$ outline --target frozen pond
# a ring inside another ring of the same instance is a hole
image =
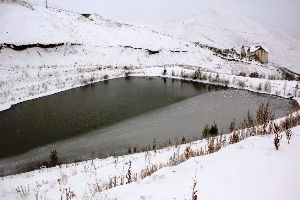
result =
[[[250,92],[203,84],[169,79],[155,78],[131,78],[110,80],[106,83],[102,82],[22,103],[0,113],[0,170],[6,174],[22,171],[37,162],[48,161],[50,151],[56,149],[61,162],[67,162],[104,156],[110,154],[119,154],[127,152],[128,146],[144,147],[153,143],[154,137],[158,142],[163,142],[169,139],[173,142],[177,139],[179,142],[183,135],[187,138],[201,138],[201,133],[205,124],[216,122],[220,131],[228,132],[229,123],[235,118],[238,125],[249,110],[254,115],[260,103],[269,101],[271,109],[275,112],[277,117],[287,114],[292,101],[272,96],[257,94]]]

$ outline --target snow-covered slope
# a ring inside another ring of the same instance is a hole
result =
[[[0,51],[0,110],[7,108],[11,105],[22,101],[53,93],[97,81],[103,80],[103,77],[122,77],[129,68],[132,72],[136,68],[159,67],[181,66],[192,69],[202,68],[207,71],[236,75],[242,72],[250,73],[255,72],[268,76],[280,77],[276,65],[262,65],[258,63],[238,60],[236,53],[229,59],[222,58],[210,49],[200,47],[185,39],[179,39],[171,35],[162,34],[149,29],[105,19],[96,14],[92,14],[88,19],[79,13],[51,8],[47,9],[37,4],[32,4],[19,0],[1,0],[0,5],[0,44],[6,43],[15,45],[60,44],[53,48],[29,47],[23,47],[23,50],[15,50],[5,46]],[[155,75],[161,75],[161,71]]]
[[[119,20],[139,23],[144,27],[146,23],[155,22],[146,26],[152,29],[188,40],[197,41],[201,43],[223,48],[236,48],[238,51],[242,45],[261,44],[267,46],[270,50],[270,61],[297,72],[300,73],[300,67],[299,63],[300,57],[300,42],[283,32],[272,27],[270,27],[270,21],[275,21],[271,24],[289,24],[290,26],[295,23],[298,16],[294,14],[298,12],[299,8],[292,8],[300,5],[294,1],[278,1],[274,3],[270,0],[264,0],[256,2],[249,0],[192,0],[188,1],[172,0],[128,0],[124,2],[116,0],[91,0],[89,4],[82,0],[73,0],[74,4],[70,5],[67,0],[52,0],[49,4],[54,7],[69,9],[80,12],[99,13],[107,18]],[[29,0],[32,2],[38,3],[44,6],[45,2],[38,0]],[[277,5],[281,5],[282,9],[271,10]],[[296,23],[294,26],[299,27]],[[265,14],[258,14],[261,12]]]
[[[239,143],[231,146],[215,154],[203,157],[199,157],[193,158],[177,166],[163,169],[151,176],[139,182],[114,188],[99,195],[103,198],[112,199],[155,199],[159,200],[166,199],[192,199],[192,195],[194,178],[197,182],[195,189],[198,199],[215,200],[239,200],[272,199],[283,200],[287,199],[296,200],[300,198],[298,190],[300,183],[300,174],[299,169],[300,165],[299,152],[299,135],[300,129],[298,128],[293,130],[297,135],[291,145],[284,143],[279,152],[272,148],[273,136],[261,137],[253,137]]]
[[[120,23],[106,19],[102,19],[102,17],[98,15],[92,15],[89,19],[75,12],[71,12],[49,8],[49,9],[36,5],[25,6],[19,2],[4,1],[4,3],[0,3],[0,12],[1,16],[0,27],[0,43],[26,44],[35,43],[42,43],[47,44],[64,42],[86,44],[94,44],[109,45],[113,46],[118,45],[130,45],[134,47],[138,47],[154,49],[182,47],[186,44],[178,40],[167,37],[157,34],[129,25]]]
[[[193,15],[183,19],[172,21],[146,25],[151,29],[158,31],[162,33],[170,34],[178,38],[193,41],[221,48],[235,48],[239,53],[242,45],[254,45],[259,44],[265,46],[269,49],[269,62],[289,69],[298,73],[300,73],[300,42],[281,31],[258,23],[252,20],[242,16],[237,16],[230,13],[224,13],[213,10],[201,10],[199,15]]]
[[[197,141],[190,144],[169,147],[155,152],[153,151],[100,160],[98,159],[51,168],[38,170],[22,174],[0,178],[0,199],[7,199],[123,199],[155,199],[159,200],[170,199],[192,199],[192,189],[195,179],[197,183],[195,189],[199,199],[214,200],[255,200],[259,199],[280,200],[298,200],[300,196],[299,190],[300,184],[300,153],[300,126],[291,129],[293,134],[289,145],[285,137],[281,141],[281,145],[278,151],[273,146],[274,135],[253,136],[240,142],[223,148],[215,153],[192,158],[176,166],[163,164],[170,162],[171,158],[183,153],[188,145],[194,151],[202,151],[207,144],[206,140]],[[156,172],[142,179],[140,175],[145,175],[146,168],[150,171],[151,166],[165,166]],[[138,181],[129,184],[125,184],[127,180],[126,176],[130,167],[133,180],[136,175]],[[114,179],[118,186],[123,181],[124,185],[114,187]]]

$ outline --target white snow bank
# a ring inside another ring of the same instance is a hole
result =
[[[114,188],[99,194],[96,198],[119,199],[186,199],[191,199],[192,193],[193,180],[196,175],[197,184],[196,187],[198,199],[215,200],[257,200],[255,199],[278,200],[296,200],[300,199],[299,186],[300,188],[300,158],[299,154],[300,150],[300,126],[293,129],[294,136],[290,145],[283,139],[280,150],[276,151],[273,146],[273,135],[258,137],[252,137],[233,145],[227,147],[214,154],[193,158],[177,166],[162,169],[150,177],[136,183],[131,184]]]
[[[31,199],[38,197],[38,199],[65,199],[67,194],[76,194],[75,199],[179,199],[191,199],[194,176],[198,182],[196,187],[198,196],[209,200],[228,199],[232,200],[237,199],[253,200],[257,199],[298,200],[300,196],[298,189],[300,185],[300,154],[300,126],[292,129],[293,136],[289,145],[284,137],[281,141],[280,151],[275,150],[273,143],[273,135],[250,137],[240,142],[223,148],[216,153],[192,158],[176,166],[163,168],[144,179],[140,180],[140,172],[148,166],[157,165],[168,162],[170,157],[185,150],[186,146],[190,146],[194,150],[199,150],[207,144],[206,139],[175,147],[171,147],[153,152],[140,153],[113,158],[101,159],[65,165],[58,167],[38,170],[22,174],[5,177],[0,180],[0,199],[14,199],[18,198]],[[108,186],[110,178],[117,177],[118,182],[122,176],[125,180],[130,161],[132,165],[132,177],[136,174],[138,178],[137,182],[102,191]]]

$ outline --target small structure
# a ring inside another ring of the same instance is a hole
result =
[[[255,60],[260,62],[264,64],[267,63],[268,63],[268,53],[269,51],[265,48],[260,45],[250,46],[245,46],[243,45],[241,49],[241,58],[248,58],[250,60]]]
[[[82,13],[81,15],[87,18],[89,18],[91,14],[87,13]]]

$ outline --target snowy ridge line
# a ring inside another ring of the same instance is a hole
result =
[[[193,81],[224,86],[238,89],[242,89],[263,94],[275,95],[280,97],[298,100],[300,93],[299,87],[297,81],[273,80],[245,77],[233,75],[216,73],[217,72],[204,71],[201,73],[206,74],[206,77],[210,77],[210,79],[202,80],[191,78],[195,72],[197,67],[186,66],[182,65],[178,66],[171,65],[169,66],[159,66],[137,67],[129,66],[128,70],[119,68],[105,69],[99,72],[97,70],[98,75],[94,77],[94,75],[90,73],[86,73],[83,78],[76,82],[65,83],[59,88],[52,88],[50,89],[47,87],[38,93],[30,96],[20,96],[18,100],[13,101],[11,100],[0,103],[0,111],[7,110],[13,105],[26,101],[50,95],[70,89],[79,87],[93,83],[110,79],[121,78],[128,76],[136,76],[176,78],[189,81]],[[38,83],[37,86],[45,84],[43,83]],[[165,69],[168,71],[164,74]]]
[[[137,50],[141,50],[145,51],[150,55],[158,54],[165,49],[159,48],[152,49],[132,46],[128,45],[119,45],[115,46],[109,45],[92,44],[72,43],[67,42],[65,43],[55,43],[45,44],[41,43],[27,44],[12,44],[4,43],[0,44],[0,54],[2,49],[9,48],[16,51],[20,51],[25,50],[31,48],[37,48],[48,49],[65,46],[92,46],[96,47],[115,48],[113,47],[127,48]],[[249,65],[255,65],[263,67],[267,67],[266,66],[257,62],[252,62],[244,60],[239,58],[239,54],[233,49],[221,49],[207,45],[203,45],[196,42],[195,45],[203,49],[207,49],[213,52],[213,56],[214,55],[222,59],[227,61],[241,63]],[[282,67],[278,67],[274,66],[275,68],[279,68],[282,72],[283,76],[289,81],[293,75],[292,80],[300,77],[300,75],[287,69]],[[166,49],[172,53],[182,53],[195,52],[195,49],[181,48],[174,49]],[[173,63],[169,65],[174,65]],[[164,65],[167,66],[167,64]]]
[[[300,80],[300,74],[292,71],[284,67],[280,67],[279,69],[283,72],[283,76],[289,80],[289,78],[291,79],[295,79]]]
[[[36,48],[34,47],[41,48],[46,48],[44,49],[50,48],[61,47],[59,46],[70,45],[72,46],[77,45],[81,45],[83,44],[75,43],[57,43],[45,44],[41,43],[29,44],[13,44],[3,43],[1,44],[0,45],[0,50],[2,49],[9,48],[14,50],[19,51],[31,48]]]

